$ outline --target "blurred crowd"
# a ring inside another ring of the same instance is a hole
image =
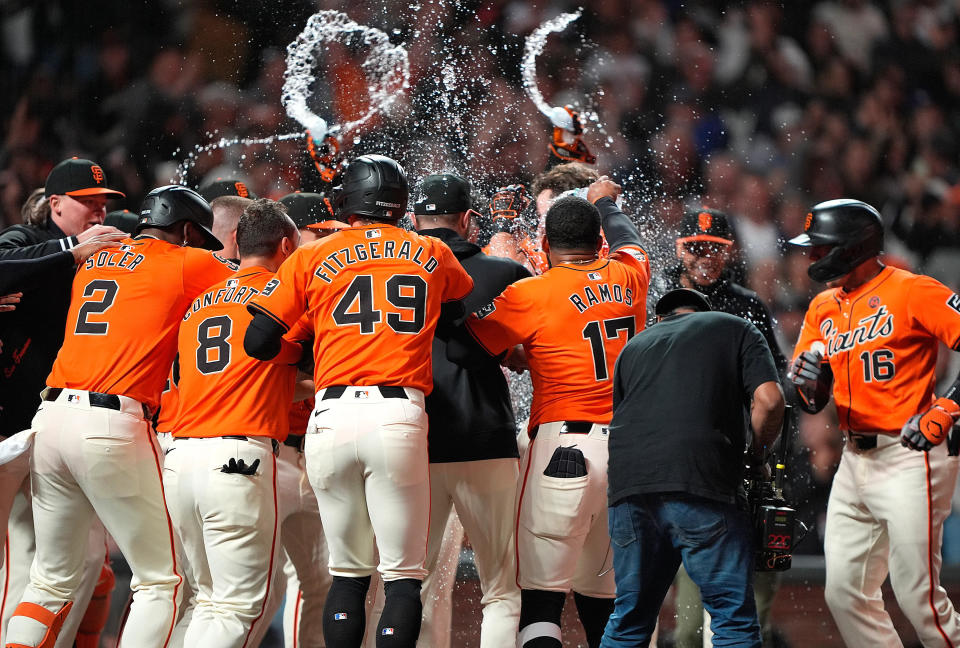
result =
[[[580,19],[550,40],[537,65],[538,86],[550,105],[573,104],[584,113],[597,112],[584,138],[598,158],[598,170],[616,176],[629,192],[625,205],[644,226],[659,271],[675,263],[672,241],[684,207],[698,203],[729,213],[737,233],[740,279],[772,307],[783,349],[789,354],[809,298],[817,289],[806,276],[806,260],[782,242],[800,232],[810,204],[837,197],[857,198],[877,206],[886,221],[888,260],[960,287],[960,177],[957,166],[960,131],[960,0],[823,0],[812,2],[770,2],[762,0],[608,0],[589,4]],[[405,162],[413,179],[442,170],[457,170],[488,195],[497,185],[528,181],[545,166],[550,125],[525,94],[521,80],[524,37],[544,21],[579,4],[562,0],[385,0],[378,2],[279,0],[267,6],[255,0],[89,0],[83,3],[51,0],[43,3],[8,2],[0,15],[4,134],[0,163],[0,225],[19,223],[21,204],[57,162],[73,154],[97,160],[128,202],[108,207],[135,209],[150,188],[178,179],[178,165],[197,147],[222,137],[263,137],[302,130],[281,108],[286,48],[318,9],[341,9],[357,22],[381,29],[410,52],[410,89],[348,139],[348,155],[378,150]],[[257,195],[275,198],[294,190],[324,189],[300,138],[264,146],[223,148],[201,153],[182,179],[192,186],[217,177],[242,178]],[[363,114],[368,97],[363,65],[367,51],[355,40],[318,47],[311,108],[335,124]],[[842,440],[826,413],[801,421],[802,459],[811,466],[802,497],[817,511],[825,499]]]

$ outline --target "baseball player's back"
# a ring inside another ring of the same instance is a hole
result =
[[[276,357],[278,338],[306,313],[314,335],[316,404],[303,445],[307,472],[316,495],[330,553],[329,566],[334,579],[324,609],[324,635],[328,648],[360,647],[364,630],[364,600],[374,568],[379,570],[385,583],[385,603],[377,631],[377,646],[414,647],[421,620],[420,586],[423,580],[430,507],[425,396],[432,388],[431,347],[443,303],[461,300],[474,285],[449,248],[440,241],[397,228],[409,196],[405,172],[394,160],[373,154],[355,159],[348,167],[335,202],[339,217],[354,226],[301,248],[279,268],[276,279],[248,306],[254,317],[243,342],[250,355],[266,360]]]
[[[199,292],[234,269],[229,263],[203,250],[176,246],[156,239],[144,237],[124,240],[119,247],[104,250],[88,259],[75,278],[64,343],[58,355],[47,381],[48,386],[124,395],[156,409],[176,351],[176,336],[182,312]]]
[[[347,229],[299,249],[281,268],[274,283],[267,286],[262,296],[251,301],[251,310],[265,313],[286,328],[305,312],[314,332],[315,380],[318,389],[332,385],[401,385],[429,393],[432,388],[430,348],[443,301],[453,301],[467,295],[473,284],[446,245],[437,240],[392,226],[366,225]]]
[[[467,320],[468,331],[490,355],[498,355],[522,343],[534,384],[529,431],[531,441],[521,465],[516,524],[517,581],[522,591],[519,646],[561,646],[560,617],[566,592],[572,589],[591,648],[597,645],[612,608],[615,587],[608,549],[606,486],[608,424],[612,416],[612,377],[616,359],[628,340],[645,325],[649,264],[634,226],[613,202],[619,187],[604,178],[590,189],[601,194],[595,206],[579,198],[564,198],[553,204],[546,216],[546,237],[552,268],[542,275],[517,282]],[[599,258],[601,224],[610,241],[610,258]]]
[[[166,187],[153,191],[146,199],[140,227],[148,232],[92,256],[76,273],[63,346],[51,372],[32,429],[36,431],[31,469],[36,547],[31,583],[9,626],[8,643],[38,647],[57,635],[60,617],[69,611],[84,557],[76,538],[85,536],[94,516],[99,517],[122,551],[132,569],[133,602],[119,646],[166,646],[177,614],[181,578],[177,571],[172,528],[167,515],[161,479],[160,452],[148,418],[158,403],[174,354],[180,314],[201,289],[229,275],[235,269],[207,252],[175,244],[173,240],[215,246],[208,238],[209,206],[195,193],[183,187]],[[153,220],[162,213],[164,222]]]

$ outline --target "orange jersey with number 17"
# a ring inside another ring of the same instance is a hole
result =
[[[333,385],[385,385],[411,387],[429,394],[433,386],[431,356],[433,336],[440,314],[441,303],[462,299],[472,290],[473,282],[449,248],[441,240],[423,236],[389,225],[367,225],[352,227],[300,248],[282,264],[275,279],[250,304],[249,311],[264,313],[288,330],[305,312],[314,334],[315,382],[317,390]]]
[[[496,355],[518,344],[524,345],[530,369],[534,390],[530,419],[530,429],[542,423],[569,420],[605,423],[612,418],[612,376],[616,360],[628,339],[645,327],[646,299],[649,282],[649,263],[643,250],[635,246],[623,246],[606,259],[598,259],[586,264],[561,264],[536,277],[524,279],[509,286],[500,296],[468,318],[467,325],[470,332],[487,351]]]
[[[202,290],[234,273],[236,266],[205,250],[179,246],[150,237],[123,240],[118,247],[108,248],[90,257],[79,269],[74,279],[64,341],[47,381],[49,386],[128,396],[156,410],[176,352],[178,330],[181,317],[189,304]]]
[[[887,266],[875,277],[849,293],[837,288],[822,292],[813,299],[806,314],[794,356],[816,347],[821,348],[833,374],[833,393],[841,429],[856,432],[898,432],[907,419],[928,407],[934,398],[936,356],[940,340],[954,350],[960,349],[960,297],[935,279]]]

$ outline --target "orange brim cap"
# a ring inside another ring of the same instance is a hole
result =
[[[109,197],[115,197],[124,198],[126,197],[124,193],[114,190],[102,187],[90,187],[92,188],[82,189],[68,192],[65,194],[74,197],[80,197],[98,195],[105,195]]]
[[[703,234],[705,235],[698,235],[678,238],[677,241],[683,243],[693,241],[701,241],[712,242],[729,245],[733,244],[732,240],[710,235]]]
[[[347,224],[337,220],[325,220],[320,222],[307,225],[307,229],[318,230],[341,230],[351,227]]]

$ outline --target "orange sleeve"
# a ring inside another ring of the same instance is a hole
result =
[[[440,243],[439,247],[442,255],[441,263],[447,274],[447,280],[444,294],[441,300],[445,302],[459,300],[465,298],[473,289],[473,281],[462,266],[454,254],[446,244]]]
[[[540,312],[535,305],[524,293],[522,287],[526,280],[507,286],[504,292],[488,304],[469,316],[466,322],[468,330],[490,355],[497,355],[514,346],[532,340],[538,328],[537,318]]]
[[[908,311],[910,319],[954,350],[960,350],[960,295],[933,278],[923,275],[917,275],[912,283],[908,292]]]
[[[643,249],[635,245],[626,245],[617,249],[610,257],[625,264],[641,272],[644,278],[649,282],[650,274],[650,269],[648,256]]]
[[[267,283],[261,294],[254,298],[248,306],[248,311],[252,313],[260,312],[268,316],[282,326],[288,332],[303,315],[307,308],[306,290],[309,277],[307,270],[309,263],[306,253],[307,248],[300,248],[283,262],[274,278]]]

